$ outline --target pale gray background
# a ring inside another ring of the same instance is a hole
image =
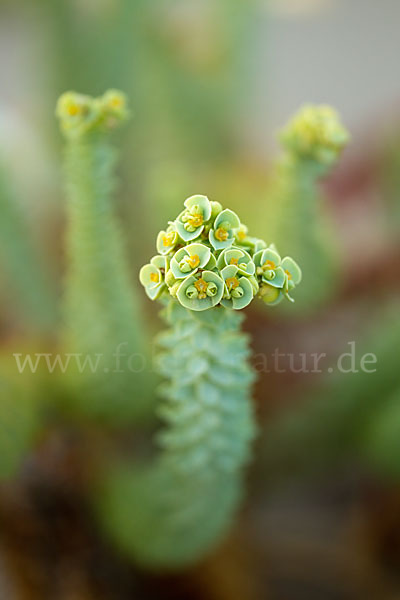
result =
[[[347,124],[356,136],[366,127],[373,126],[375,121],[400,115],[400,0],[271,0],[265,2],[258,25],[255,46],[257,61],[254,67],[253,90],[249,91],[249,100],[254,110],[250,128],[251,141],[262,151],[271,144],[272,133],[304,102],[328,102],[338,108]]]

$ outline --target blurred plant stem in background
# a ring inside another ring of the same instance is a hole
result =
[[[152,157],[169,157],[179,151],[182,158],[202,159],[210,162],[223,152],[232,152],[232,132],[238,107],[243,97],[246,72],[246,59],[253,15],[252,3],[241,0],[212,2],[170,1],[164,4],[150,3],[143,0],[119,0],[98,5],[92,10],[89,5],[77,4],[65,0],[58,3],[46,2],[57,50],[54,56],[56,89],[79,89],[94,93],[112,86],[122,87],[128,93],[136,112],[140,117],[136,125],[135,142],[143,161]]]
[[[112,201],[115,184],[116,151],[109,139],[113,127],[126,117],[125,99],[119,92],[111,91],[96,99],[73,93],[64,94],[59,101],[57,111],[66,140],[65,165],[67,204],[67,273],[65,283],[65,298],[66,348],[73,353],[80,353],[83,358],[101,356],[101,366],[93,371],[87,367],[83,373],[75,373],[72,401],[75,412],[108,422],[124,423],[130,419],[153,414],[149,355],[150,350],[124,251],[121,233],[115,219]]]
[[[336,162],[340,153],[347,143],[349,135],[340,123],[337,113],[329,106],[304,106],[281,132],[281,140],[286,153],[277,166],[277,172],[267,190],[263,219],[270,239],[274,241],[281,253],[295,255],[298,259],[304,274],[304,285],[295,294],[295,312],[309,313],[321,306],[332,296],[337,288],[337,280],[341,259],[339,245],[333,234],[333,227],[327,218],[318,184],[321,177],[326,175]]]
[[[296,291],[294,312],[309,313],[317,309],[327,302],[337,289],[337,279],[339,274],[341,255],[334,238],[333,229],[323,205],[318,182],[321,176],[320,167],[311,161],[303,160],[294,161],[288,157],[279,164],[271,186],[266,192],[266,205],[265,226],[268,232],[268,239],[275,239],[278,248],[282,254],[296,255],[304,273],[305,289]],[[287,307],[282,308],[288,313]]]
[[[52,51],[54,89],[56,96],[65,89],[78,89],[92,94],[115,85],[126,91],[131,99],[135,117],[130,129],[131,141],[127,140],[129,158],[123,163],[127,188],[135,190],[135,208],[133,213],[130,201],[123,211],[136,226],[140,217],[138,244],[131,240],[133,254],[146,238],[149,218],[157,218],[156,227],[161,227],[170,211],[176,212],[187,195],[186,182],[191,179],[191,194],[195,184],[207,178],[207,172],[218,164],[228,164],[238,149],[238,117],[246,96],[251,50],[252,29],[256,18],[256,2],[240,0],[208,0],[204,2],[175,0],[164,3],[153,3],[142,0],[118,0],[90,5],[63,0],[57,3],[47,0],[41,9],[47,13]],[[171,174],[164,176],[170,165],[175,166],[175,180],[171,183]]]

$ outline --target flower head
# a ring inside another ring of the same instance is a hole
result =
[[[281,258],[277,252],[271,248],[264,249],[266,250],[261,250],[254,255],[254,260],[257,276],[265,283],[277,288],[283,288],[285,281],[285,272],[281,265]]]
[[[288,124],[281,134],[281,139],[286,148],[297,155],[302,157],[314,159],[320,164],[328,166],[332,164],[349,141],[349,135],[346,129],[342,125],[338,114],[332,107],[325,105],[316,106],[310,105],[306,105],[300,110]]]
[[[248,229],[246,225],[242,224],[241,224],[237,230],[235,232],[235,243],[239,245],[246,245],[246,244],[248,237]]]
[[[186,242],[194,240],[200,236],[204,229],[205,225],[211,216],[212,210],[211,204],[206,196],[196,195],[189,198],[184,202],[185,210],[180,214],[176,220],[176,225],[177,231],[182,239]]]
[[[219,213],[214,222],[213,228],[210,230],[209,237],[209,241],[215,250],[220,250],[229,247],[233,244],[235,230],[240,227],[240,221],[238,215],[229,209],[225,209]]]
[[[143,266],[140,271],[139,276],[140,282],[145,288],[146,293],[151,300],[158,299],[166,287],[165,282],[165,275],[168,268],[168,259],[163,256],[154,256],[151,260],[149,264]]]
[[[206,196],[196,195],[187,199],[184,203],[185,208],[174,221],[170,222],[167,229],[159,232],[156,245],[159,254],[140,270],[140,280],[150,298],[155,299],[167,293],[187,309],[198,311],[204,311],[220,305],[228,309],[240,310],[249,305],[255,296],[259,296],[266,304],[273,305],[278,304],[285,296],[291,301],[290,292],[300,282],[301,272],[297,264],[290,258],[281,259],[276,249],[272,244],[268,248],[265,241],[249,236],[247,228],[241,224],[237,215],[229,209],[224,209],[217,201],[210,202]]]
[[[124,120],[128,117],[129,113],[126,106],[126,99],[124,94],[117,90],[109,90],[103,96],[96,98],[71,91],[62,94],[58,100],[56,108],[56,116],[59,117],[61,129],[66,136],[70,138],[78,138],[92,131],[112,128],[120,121]]]
[[[100,113],[99,106],[92,97],[74,92],[66,92],[60,96],[57,103],[56,110],[56,114],[60,121],[62,131],[67,135],[71,137],[78,136],[90,130],[98,121],[100,117]]]
[[[249,253],[244,250],[244,249],[236,247],[232,247],[222,251],[217,260],[217,265],[220,270],[226,266],[233,265],[237,267],[240,275],[250,276],[255,274],[255,265]]]
[[[221,304],[228,308],[232,308],[238,310],[247,306],[252,300],[254,296],[254,290],[248,278],[240,275],[238,268],[232,264],[222,269],[221,274],[225,284],[225,291],[223,299],[221,300]]]
[[[165,255],[170,253],[173,251],[179,240],[179,236],[173,226],[171,226],[165,231],[163,230],[158,233],[156,244],[157,250],[160,254]]]
[[[118,90],[114,89],[110,89],[102,96],[100,100],[102,109],[108,116],[118,120],[125,120],[129,115],[129,111],[127,107],[127,102],[125,94]]]
[[[210,249],[206,246],[200,243],[193,243],[182,248],[177,251],[171,261],[171,271],[176,279],[181,279],[186,277],[195,273],[200,269],[207,268],[215,264],[215,260],[209,265],[211,257]]]
[[[275,305],[281,302],[284,297],[293,302],[293,299],[288,292],[292,290],[300,283],[302,277],[300,268],[292,258],[286,256],[282,261],[274,246],[272,246],[264,250],[257,252],[254,256],[254,261],[256,268],[256,276],[260,284],[259,294],[265,303],[271,305]]]
[[[213,307],[220,303],[224,293],[224,282],[220,276],[214,272],[205,270],[199,276],[191,275],[184,279],[177,292],[177,297],[180,303],[185,307],[195,311],[203,311]]]

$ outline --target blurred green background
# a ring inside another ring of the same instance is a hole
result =
[[[0,598],[76,600],[96,598],[319,599],[375,598],[383,600],[400,597],[400,82],[398,72],[400,6],[396,0],[171,0],[160,2],[137,0],[21,0],[17,3],[3,0],[0,9],[0,476]],[[112,86],[126,91],[134,115],[118,138],[121,154],[117,208],[127,246],[131,277],[138,291],[143,318],[150,333],[158,331],[157,311],[138,289],[137,270],[154,252],[154,235],[180,208],[185,197],[199,192],[237,210],[255,235],[276,243],[282,254],[293,254],[303,268],[304,290],[314,290],[284,311],[251,305],[245,327],[252,337],[258,382],[254,393],[260,431],[248,480],[248,497],[242,514],[226,544],[197,567],[175,575],[152,575],[138,569],[110,547],[93,518],[86,491],[90,482],[90,466],[113,447],[128,454],[148,430],[117,431],[107,438],[102,428],[61,410],[67,394],[57,373],[18,374],[13,353],[53,352],[58,346],[61,326],[59,310],[66,261],[62,243],[65,226],[61,138],[53,111],[59,94],[68,89],[95,95]],[[353,137],[336,170],[319,184],[319,194],[302,194],[276,177],[280,151],[275,135],[298,108],[308,102],[333,104]],[[342,373],[336,366],[338,357],[349,350],[354,341],[358,373]],[[318,373],[298,372],[302,354],[325,353]],[[260,357],[271,357],[276,349],[292,359],[296,369],[278,369],[271,358],[264,370]],[[377,355],[376,372],[364,373],[359,363],[365,352]]]

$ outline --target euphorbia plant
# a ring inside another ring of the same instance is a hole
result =
[[[184,209],[157,237],[157,249],[161,252],[140,270],[140,280],[151,300],[160,299],[165,305],[162,315],[170,328],[158,337],[158,343],[161,348],[157,363],[159,372],[167,379],[161,391],[163,401],[158,411],[166,426],[158,437],[161,453],[151,466],[134,472],[128,466],[112,473],[103,492],[103,513],[112,525],[110,532],[123,548],[147,565],[177,567],[196,560],[220,539],[230,522],[242,493],[242,468],[249,455],[249,446],[255,430],[250,399],[250,388],[255,376],[248,362],[250,352],[247,337],[240,329],[242,317],[239,311],[249,305],[256,296],[271,305],[279,303],[301,281],[301,272],[294,260],[288,257],[281,260],[276,248],[259,239],[249,236],[246,228],[235,213],[202,195],[195,195],[184,201]]]
[[[150,463],[139,467],[111,462],[100,476],[100,493],[95,495],[102,521],[115,541],[136,559],[149,566],[178,567],[197,560],[218,541],[227,529],[242,493],[242,468],[248,458],[250,443],[255,431],[250,400],[250,388],[255,376],[248,361],[250,353],[247,336],[241,332],[242,310],[258,297],[268,305],[275,305],[288,298],[301,279],[301,270],[291,257],[281,258],[275,246],[250,235],[237,214],[202,195],[194,195],[184,201],[183,209],[156,237],[157,254],[140,271],[139,277],[149,298],[163,303],[162,317],[170,327],[156,339],[160,349],[156,362],[158,372],[166,379],[160,390],[162,400],[158,413],[165,425],[158,437],[160,454]],[[69,92],[61,97],[57,110],[67,141],[66,166],[69,226],[67,235],[68,263],[65,310],[68,345],[89,353],[101,353],[108,361],[121,341],[128,340],[129,348],[142,348],[143,336],[122,250],[109,199],[112,186],[113,149],[108,139],[113,127],[127,115],[123,94],[111,90],[98,99]],[[136,412],[121,407],[138,402],[141,409],[146,401],[144,379],[148,374],[133,374],[122,367],[114,377],[107,368],[102,374],[78,375],[75,406],[88,415],[122,421],[125,416]]]
[[[112,133],[128,115],[125,96],[117,90],[110,90],[98,99],[68,91],[59,98],[56,111],[66,140],[65,165],[67,208],[66,256],[67,260],[64,293],[65,348],[86,357],[101,357],[100,369],[85,368],[82,372],[69,373],[70,400],[76,412],[107,423],[124,423],[129,419],[142,417],[148,412],[152,395],[148,383],[148,372],[131,372],[128,361],[130,356],[139,353],[148,355],[146,337],[141,321],[122,241],[111,200],[115,185],[114,171],[117,153],[111,141]],[[133,389],[137,395],[132,402]]]

